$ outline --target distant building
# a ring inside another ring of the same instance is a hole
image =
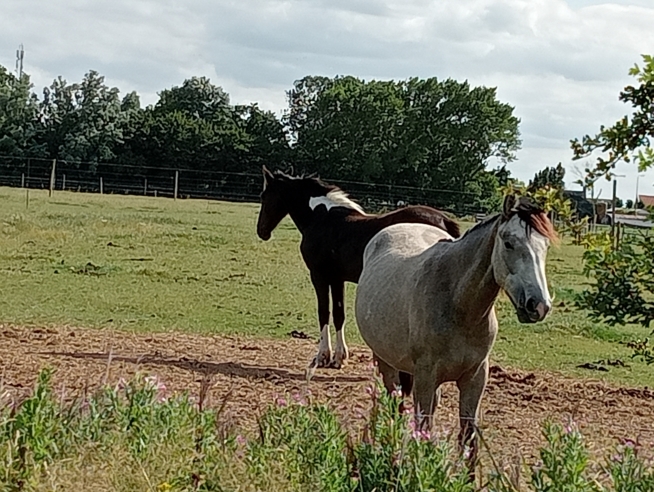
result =
[[[639,199],[643,204],[646,208],[654,208],[654,196],[648,195],[639,195]]]
[[[595,224],[608,225],[612,225],[612,218],[610,214],[609,216],[607,204],[603,202],[598,201],[595,205],[596,214],[595,219]]]
[[[590,201],[586,199],[585,191],[569,190],[565,190],[563,193],[564,197],[568,199],[573,202],[574,208],[579,219],[583,219],[584,217],[593,218],[593,206]]]

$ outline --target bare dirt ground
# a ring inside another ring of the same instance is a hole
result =
[[[40,368],[49,367],[55,368],[54,385],[56,391],[72,395],[91,390],[104,384],[115,385],[120,378],[131,378],[136,372],[157,376],[171,392],[187,391],[198,396],[203,378],[210,379],[209,404],[217,406],[225,403],[225,417],[250,430],[260,412],[280,396],[310,391],[312,400],[331,404],[351,429],[361,428],[372,400],[366,390],[372,382],[371,354],[366,347],[352,347],[350,361],[343,370],[319,370],[310,382],[306,382],[304,369],[315,350],[315,341],[290,338],[286,341],[177,334],[142,334],[73,328],[34,328],[0,325],[1,388],[19,399],[30,392]],[[642,451],[651,458],[654,454],[654,390],[621,388],[596,381],[571,379],[552,373],[534,373],[493,366],[490,381],[483,400],[481,426],[485,439],[494,457],[507,464],[520,456],[531,462],[538,447],[543,444],[541,425],[548,417],[562,424],[572,417],[583,432],[593,454],[606,456],[621,437],[637,440],[642,444]],[[454,385],[444,387],[442,403],[438,411],[436,430],[450,435],[456,432],[457,391]]]

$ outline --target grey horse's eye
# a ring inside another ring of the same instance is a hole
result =
[[[504,247],[508,250],[513,250],[514,248],[513,246],[509,241],[505,241],[504,243]]]

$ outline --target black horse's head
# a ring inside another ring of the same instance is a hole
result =
[[[310,214],[309,201],[311,197],[324,196],[331,191],[338,188],[323,182],[315,176],[293,176],[280,171],[271,172],[263,165],[264,188],[261,194],[261,208],[258,219],[257,228],[257,235],[264,240],[269,240],[272,232],[286,215],[290,213],[294,220],[306,218],[307,214]]]
[[[292,177],[277,171],[273,173],[263,166],[264,188],[261,194],[261,209],[258,217],[257,228],[257,233],[260,238],[267,241],[271,236],[273,230],[289,212],[288,201],[287,197],[289,192],[290,184]]]

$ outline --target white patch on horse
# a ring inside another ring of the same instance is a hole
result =
[[[324,205],[328,211],[333,207],[343,207],[351,209],[365,215],[365,212],[360,205],[356,203],[348,197],[346,193],[341,190],[332,190],[324,196],[315,197],[311,197],[309,201],[309,205],[312,210],[315,210],[319,205]]]

